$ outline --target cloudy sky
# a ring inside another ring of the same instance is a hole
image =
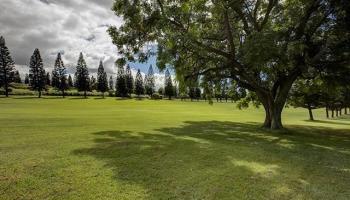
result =
[[[62,52],[64,61],[69,73],[74,73],[77,60],[80,52],[83,52],[90,71],[93,75],[97,70],[98,64],[101,59],[104,63],[105,69],[109,74],[115,74],[116,70],[114,66],[114,62],[118,56],[116,47],[113,45],[109,36],[106,32],[109,25],[122,25],[122,19],[118,18],[110,9],[114,0],[1,0],[0,25],[0,35],[3,35],[19,70],[23,74],[28,72],[27,64],[35,48],[39,48],[43,57],[45,68],[50,71],[53,67],[54,61],[58,52]],[[149,65],[156,63],[154,58],[147,63],[143,64],[132,63],[130,67],[146,72]]]

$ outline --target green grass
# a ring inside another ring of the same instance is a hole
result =
[[[350,199],[350,117],[334,120],[325,120],[323,110],[315,110],[315,117],[320,121],[312,122],[307,121],[307,110],[287,108],[282,115],[287,131],[273,132],[259,128],[265,113],[260,109],[237,110],[232,103],[215,103],[212,107],[204,102],[116,100],[114,98],[100,99],[61,98],[41,99],[25,97],[13,97],[8,99],[0,98],[0,199],[235,199],[318,199]]]

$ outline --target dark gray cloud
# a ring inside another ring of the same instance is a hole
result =
[[[123,21],[114,15],[110,8],[114,0],[1,0],[0,25],[0,35],[4,36],[12,55],[22,74],[27,72],[27,68],[23,65],[29,64],[29,59],[35,48],[39,48],[43,58],[46,70],[51,70],[55,59],[58,52],[63,53],[63,58],[69,72],[74,72],[74,67],[80,52],[83,52],[91,72],[95,72],[98,66],[99,60],[101,60],[105,63],[106,71],[110,73],[115,73],[114,60],[118,57],[116,48],[112,43],[106,31],[109,25],[120,25]]]

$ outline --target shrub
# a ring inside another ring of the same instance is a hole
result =
[[[151,99],[152,99],[156,100],[163,99],[163,96],[157,93],[153,93],[155,94],[152,94]]]

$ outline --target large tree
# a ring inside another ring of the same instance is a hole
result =
[[[5,40],[2,35],[1,37],[0,35],[0,87],[4,86],[6,98],[9,94],[9,88],[11,80],[12,74],[13,74],[15,69],[14,66],[14,62],[10,54],[9,50],[6,45]]]
[[[30,68],[29,73],[29,82],[32,90],[34,90],[38,91],[38,97],[40,98],[42,94],[42,92],[45,88],[46,82],[46,76],[44,68],[42,59],[40,53],[39,49],[35,49],[33,55],[31,56],[29,68]]]
[[[333,51],[340,45],[349,45],[349,34],[348,30],[350,18],[348,13],[349,5],[345,0],[338,1],[332,0],[262,0],[228,1],[169,1],[159,0],[153,1],[143,0],[130,2],[116,0],[113,7],[114,13],[123,18],[125,23],[119,27],[109,27],[109,33],[120,54],[124,56],[118,61],[123,63],[137,59],[141,61],[147,60],[153,53],[151,48],[146,48],[149,43],[156,43],[158,47],[157,66],[162,69],[169,65],[174,67],[177,75],[186,77],[205,76],[207,80],[222,79],[230,78],[236,81],[240,87],[244,87],[256,95],[265,110],[265,116],[264,127],[275,129],[282,128],[281,114],[285,104],[290,89],[295,80],[305,72],[319,67],[325,63],[343,65],[349,62],[349,49],[344,48],[345,51]],[[335,52],[341,56],[337,57],[333,56]]]
[[[101,60],[98,68],[97,81],[97,90],[102,93],[103,99],[105,95],[104,95],[107,90],[108,92],[108,86],[107,75],[105,71],[104,70],[103,64]]]
[[[75,77],[76,81],[75,83],[78,90],[79,91],[83,91],[84,93],[84,97],[87,98],[87,92],[89,89],[89,83],[90,81],[88,69],[82,53],[80,53],[76,69]]]
[[[152,96],[155,91],[155,79],[152,65],[150,65],[148,71],[148,72],[145,77],[144,81],[145,87],[145,93],[148,95]]]
[[[127,93],[130,97],[134,89],[134,80],[132,75],[131,70],[129,65],[126,66],[125,75],[126,87]]]
[[[60,53],[58,53],[55,63],[54,68],[52,72],[52,86],[56,88],[58,90],[62,92],[63,99],[65,96],[65,90],[67,90],[69,88],[67,78],[66,68],[65,67]]]

